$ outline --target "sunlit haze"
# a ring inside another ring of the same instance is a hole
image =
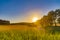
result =
[[[39,18],[35,17],[32,19],[32,22],[36,22],[38,19]]]
[[[51,10],[59,9],[60,7],[60,0],[0,0],[0,19],[7,20],[8,20],[12,23],[19,22],[32,22],[33,17],[38,17],[39,20],[43,15],[45,15]],[[36,21],[38,19],[33,19]]]

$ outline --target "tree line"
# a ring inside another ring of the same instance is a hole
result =
[[[0,25],[5,25],[10,24],[10,21],[6,20],[4,20],[0,19]]]
[[[44,27],[49,26],[53,26],[53,23],[55,27],[56,26],[58,25],[55,25],[59,23],[60,25],[60,9],[56,9],[56,10],[49,11],[47,15],[44,15],[41,19],[37,21],[40,25],[40,26]]]

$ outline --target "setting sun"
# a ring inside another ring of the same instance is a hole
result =
[[[35,17],[32,19],[32,22],[36,22],[38,19],[39,18]]]

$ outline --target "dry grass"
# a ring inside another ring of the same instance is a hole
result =
[[[36,27],[32,27],[25,25],[0,25],[0,31],[11,30],[36,30],[38,28]]]

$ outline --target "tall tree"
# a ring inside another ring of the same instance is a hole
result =
[[[51,22],[52,21],[48,21],[50,20],[48,16],[45,15],[38,21],[42,27],[50,26]]]
[[[56,26],[58,20],[60,23],[60,9],[56,9],[55,11],[51,10],[53,11],[48,12],[48,14],[42,17],[38,22],[41,22],[39,23],[43,26],[50,26],[54,24],[55,24],[56,27],[57,25]]]
[[[51,11],[47,13],[49,14],[47,16],[49,17],[49,21],[51,21],[51,23],[55,24],[56,27],[56,23],[57,15],[55,11]]]
[[[56,9],[55,12],[57,16],[57,22],[60,23],[60,9]]]
[[[60,18],[58,18],[57,21],[60,25]]]

